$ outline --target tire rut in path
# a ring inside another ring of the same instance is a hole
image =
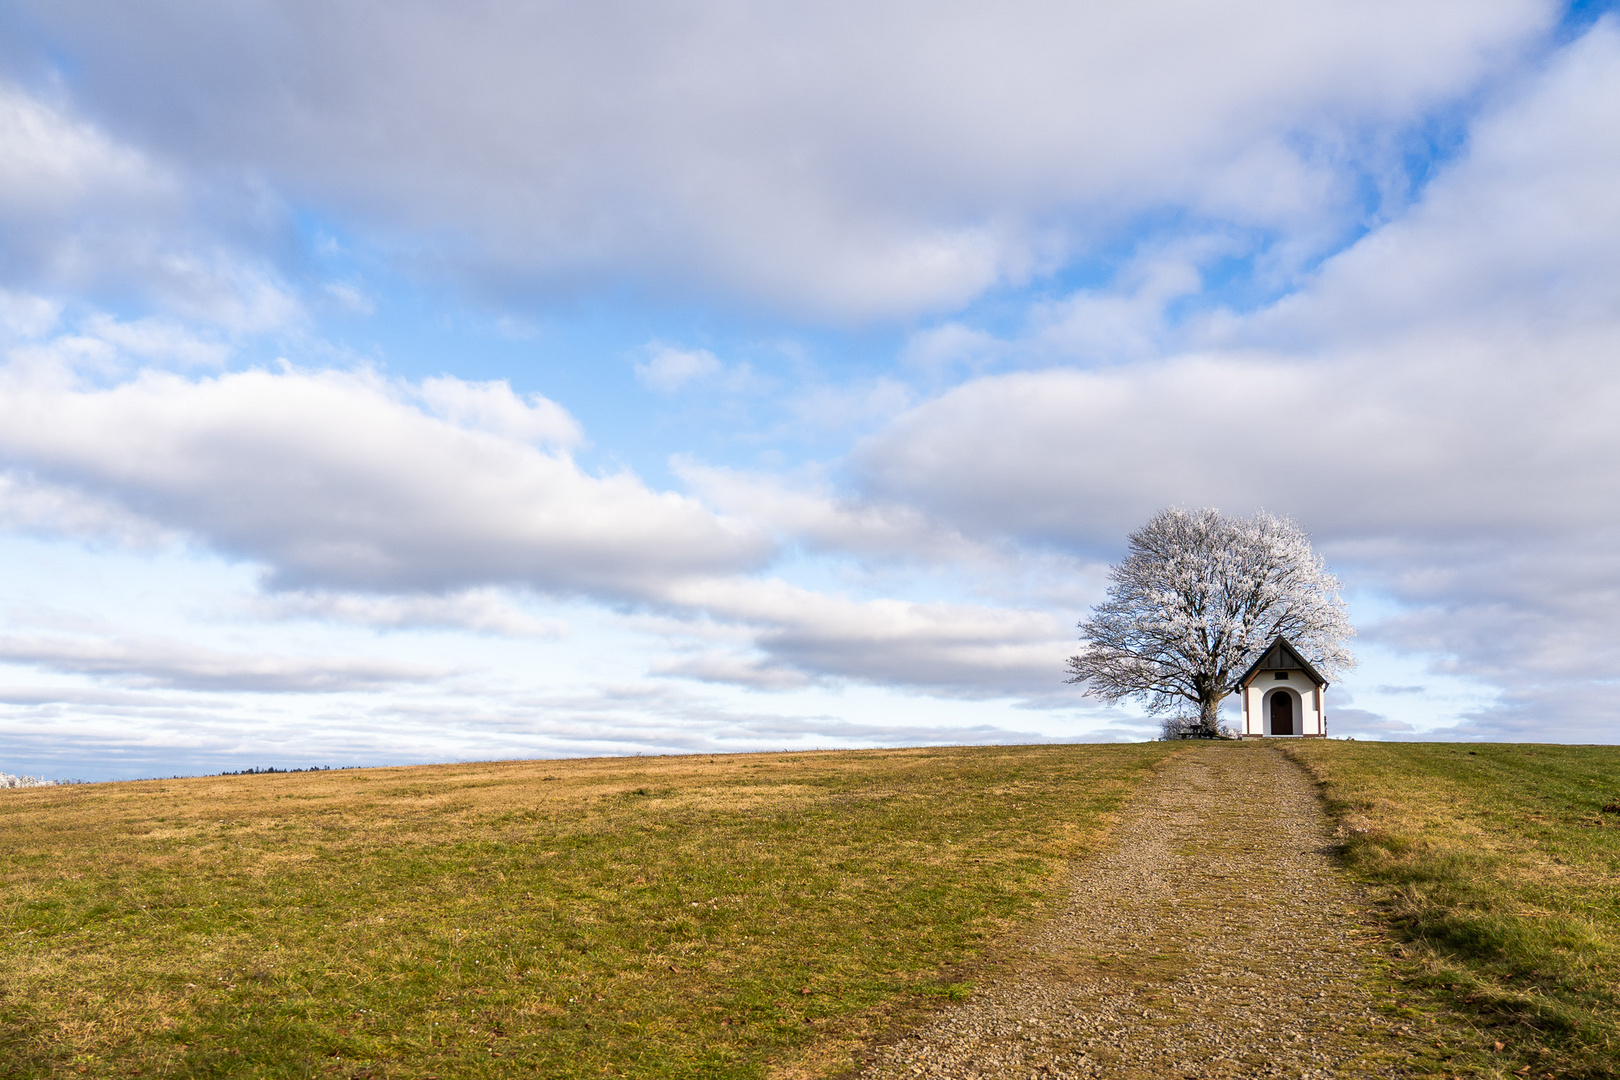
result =
[[[1374,956],[1365,899],[1332,863],[1330,829],[1315,790],[1299,767],[1273,745],[1209,744],[1178,753],[1132,802],[1104,854],[1077,867],[1066,908],[1032,934],[1028,955],[967,1002],[938,1013],[922,1028],[880,1051],[862,1076],[870,1080],[995,1077],[1327,1077],[1408,1075],[1417,1032],[1393,1025],[1378,1010],[1367,977]]]

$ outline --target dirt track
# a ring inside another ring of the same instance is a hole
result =
[[[863,1076],[876,1080],[905,1077],[1335,1077],[1431,1075],[1435,1037],[1388,1019],[1375,1004],[1376,985],[1367,977],[1376,955],[1376,925],[1360,896],[1331,862],[1329,825],[1306,775],[1274,745],[1206,744],[1177,755],[1132,804],[1105,854],[1077,868],[1067,908],[1033,935],[1027,955],[1004,978],[879,1054]]]

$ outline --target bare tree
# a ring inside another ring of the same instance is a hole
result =
[[[1295,522],[1261,511],[1251,518],[1229,517],[1212,508],[1191,511],[1174,508],[1161,511],[1130,538],[1127,559],[1110,569],[1108,596],[1081,625],[1081,653],[1068,659],[1069,683],[1085,683],[1085,693],[1113,704],[1130,697],[1141,700],[1151,714],[1180,713],[1189,723],[1181,728],[1203,738],[1218,735],[1217,710],[1233,684],[1264,647],[1281,633],[1326,676],[1355,666],[1345,642],[1352,634],[1337,582]]]

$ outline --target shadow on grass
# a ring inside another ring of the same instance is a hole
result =
[[[1374,887],[1401,945],[1395,957],[1398,976],[1480,1031],[1482,1060],[1519,1075],[1595,1078],[1620,1076],[1620,824],[1601,810],[1620,777],[1620,748],[1503,745],[1324,743],[1289,747],[1289,752],[1315,775],[1344,836],[1343,864]]]

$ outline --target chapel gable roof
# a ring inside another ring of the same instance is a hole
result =
[[[1264,670],[1302,670],[1319,686],[1328,686],[1328,682],[1292,645],[1283,635],[1279,634],[1273,641],[1256,659],[1237,681],[1236,686],[1240,688],[1246,685],[1257,672]]]

